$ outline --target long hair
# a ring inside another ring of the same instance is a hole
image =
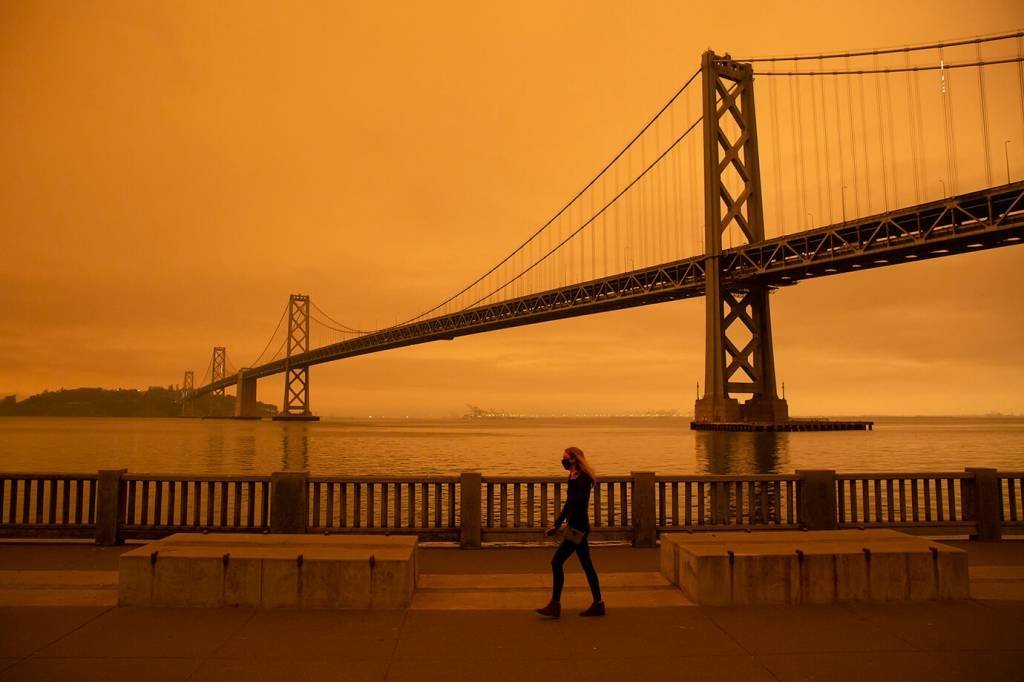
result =
[[[565,452],[573,457],[577,467],[582,471],[590,478],[592,482],[596,482],[596,474],[593,468],[588,462],[584,453],[580,448],[573,446],[565,448]]]

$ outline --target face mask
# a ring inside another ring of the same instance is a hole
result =
[[[572,463],[567,459],[562,459],[561,461],[563,468],[567,470],[571,469],[572,465]]]

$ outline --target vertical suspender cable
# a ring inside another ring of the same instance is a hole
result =
[[[776,78],[769,78],[769,93],[771,104],[772,148],[773,152],[773,168],[774,176],[773,180],[776,208],[776,218],[778,235],[784,234],[785,216],[782,195],[782,178],[780,154],[781,139],[779,132]]]
[[[847,109],[851,140],[851,155],[853,170],[854,214],[860,217],[859,173],[857,155],[858,150],[853,103],[854,99],[853,92],[853,82],[852,77],[846,77],[847,93]],[[847,71],[848,70],[850,61],[847,57],[846,62]]]
[[[862,147],[864,174],[865,179],[866,201],[866,213],[870,214],[873,210],[872,190],[872,176],[871,167],[868,155],[868,149],[867,120],[864,87],[864,74],[858,74],[858,97],[860,108],[861,129],[863,142]]]
[[[982,62],[981,43],[976,44],[977,56],[979,64],[978,68],[978,77],[981,107],[982,126],[985,167],[986,187],[992,187],[992,177],[990,138],[989,123],[988,118],[984,72],[984,66],[979,63]]]
[[[656,228],[655,239],[655,256],[652,262],[663,262],[665,250],[664,237],[664,229],[662,209],[664,204],[664,198],[659,196],[661,183],[659,182],[661,173],[664,167],[660,165],[651,172],[652,196],[652,207],[655,218],[653,223]],[[661,152],[660,136],[660,125],[661,119],[660,116],[654,127],[655,141],[655,155]]]
[[[908,122],[913,169],[915,203],[922,204],[921,187],[921,180],[919,170],[919,151],[917,135],[919,126],[917,118],[917,113],[914,108],[914,83],[917,77],[908,70],[905,74]],[[910,66],[909,53],[905,53],[906,66]]]
[[[686,183],[690,190],[690,238],[693,242],[693,256],[703,253],[703,222],[697,209],[697,197],[701,196],[697,188],[697,180],[699,176],[697,168],[697,139],[703,139],[703,135],[693,135],[686,141],[689,152],[689,172]],[[686,121],[693,121],[690,101],[690,97],[686,97]],[[708,121],[702,121],[699,125],[704,126],[708,125]],[[1021,94],[1024,96],[1024,89]]]
[[[820,92],[822,123],[822,131],[824,144],[825,166],[826,194],[827,195],[829,223],[834,223],[832,187],[829,136],[825,92],[825,80],[823,75],[820,81]],[[822,63],[819,58],[819,65]]]
[[[911,82],[914,99],[915,116],[917,123],[915,132],[917,139],[917,147],[919,154],[920,174],[919,172],[920,180],[922,199],[926,198],[928,194],[927,189],[928,185],[927,180],[927,168],[924,135],[923,111],[921,103],[920,86],[920,80],[919,75],[914,73]]]
[[[818,213],[820,224],[824,224],[826,213],[823,201],[823,194],[822,190],[823,180],[821,161],[821,142],[819,134],[818,119],[818,101],[815,91],[815,82],[820,80],[821,77],[810,76],[809,80],[810,98],[812,113],[812,128],[814,143],[815,185],[818,203]]]
[[[888,193],[888,184],[887,163],[885,147],[885,130],[883,119],[882,108],[883,104],[881,90],[881,75],[877,73],[874,74],[875,88],[875,105],[878,128],[879,150],[881,163],[883,199],[883,210],[888,211],[890,207]],[[874,68],[878,70],[878,60],[876,55],[874,59]]]
[[[946,69],[940,70],[941,78],[942,98],[947,160],[947,171],[950,186],[948,190],[949,194],[956,194],[958,189],[957,166],[957,155],[953,113],[951,97],[951,75]],[[943,56],[943,49],[940,45],[939,49],[940,63],[944,63]]]
[[[890,81],[890,73],[882,74],[884,80],[885,102],[888,121],[889,141],[889,154],[891,167],[893,208],[897,208],[900,206],[899,197],[899,170],[897,166],[896,141],[896,131],[893,110],[894,105],[891,92]]]
[[[800,100],[799,83],[799,78],[791,79],[790,95],[791,104],[796,116],[791,116],[794,154],[797,160],[799,184],[798,201],[800,216],[800,222],[807,228],[811,227],[807,219],[806,202],[806,175],[803,151],[803,141],[802,104]],[[798,62],[794,62],[794,70],[799,70]]]
[[[1021,145],[1024,145],[1024,61],[1017,61],[1018,81],[1018,90],[1020,110],[1020,122],[1021,126],[1019,139]],[[1024,37],[1018,37],[1018,57],[1024,58]]]
[[[839,176],[841,200],[841,216],[844,221],[846,220],[846,204],[845,189],[846,191],[845,161],[843,149],[843,140],[842,121],[840,112],[839,93],[839,80],[833,80],[833,96],[835,115],[837,138],[837,149],[839,157]]]

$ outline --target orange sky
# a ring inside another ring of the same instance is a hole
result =
[[[335,317],[356,327],[380,326],[427,308],[473,278],[531,233],[610,157],[693,71],[704,48],[750,55],[873,47],[989,33],[1024,26],[1024,5],[1012,0],[983,2],[734,3],[729,13],[690,3],[516,3],[8,2],[0,4],[0,224],[0,392],[24,395],[46,388],[180,383],[185,368],[201,374],[213,345],[226,345],[236,365],[260,352],[290,292],[305,292]],[[777,366],[794,414],[933,414],[1024,411],[1024,323],[1020,314],[1024,249],[1010,248],[803,283],[772,296]],[[523,412],[568,413],[692,408],[695,382],[703,378],[703,299],[532,326],[352,359],[312,368],[312,408],[321,415],[460,415],[466,403]],[[261,381],[259,399],[280,404],[280,379]],[[1016,180],[1024,176],[1024,146],[1016,139],[1009,147]]]

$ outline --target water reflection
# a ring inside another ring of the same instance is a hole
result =
[[[223,423],[218,420],[205,420],[204,424],[208,423],[207,430],[207,446],[204,453],[206,465],[206,471],[218,471],[223,462],[224,452],[224,434]]]
[[[252,472],[256,458],[256,435],[250,425],[250,429],[239,433],[233,451],[234,464],[233,469],[243,472]]]
[[[731,474],[772,474],[789,470],[790,455],[789,450],[791,434],[786,432],[775,433],[767,432],[752,433],[742,432],[718,432],[697,431],[693,433],[693,444],[698,472],[718,475]]]
[[[304,422],[289,423],[285,422],[282,425],[282,449],[281,470],[295,470],[300,471],[309,470],[309,437],[308,424]]]

